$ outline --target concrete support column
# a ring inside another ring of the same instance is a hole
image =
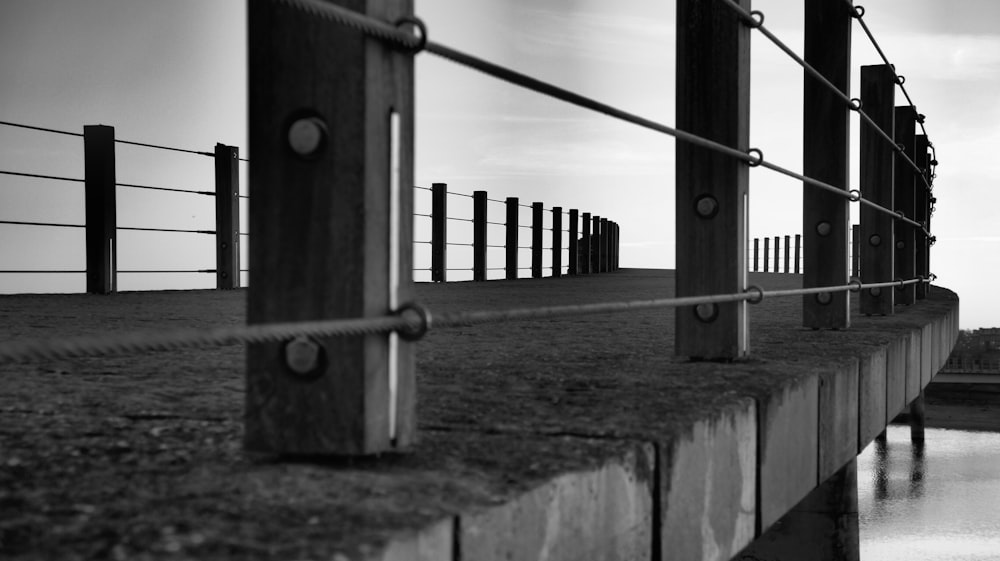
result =
[[[806,559],[817,561],[858,561],[860,557],[857,482],[857,460],[852,460],[819,486],[735,558],[745,561],[788,561]]]
[[[919,395],[910,403],[909,410],[909,417],[911,432],[911,442],[916,443],[923,443],[925,436],[925,404],[924,393],[922,390]]]

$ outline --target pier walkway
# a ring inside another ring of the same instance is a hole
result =
[[[0,552],[5,560],[45,558],[430,560],[555,559],[730,559],[810,492],[853,458],[915,397],[944,363],[958,333],[958,299],[954,293],[934,285],[925,301],[884,318],[854,315],[848,331],[802,329],[800,297],[767,299],[750,309],[751,359],[734,363],[688,362],[673,356],[674,311],[655,310],[434,330],[417,346],[419,443],[407,454],[338,461],[250,456],[241,449],[245,359],[242,346],[5,365],[0,376]],[[245,322],[245,290],[0,297],[0,338],[8,339],[232,325]],[[547,279],[416,285],[417,300],[434,312],[672,297],[674,271],[625,269],[608,274]],[[751,273],[751,281],[769,290],[800,286],[801,276]]]

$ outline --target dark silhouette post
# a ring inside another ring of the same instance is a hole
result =
[[[582,216],[582,224],[583,230],[581,238],[582,248],[580,254],[580,259],[581,273],[586,274],[593,272],[591,268],[592,258],[591,259],[592,249],[592,240],[591,227],[592,225],[591,214],[585,212]]]
[[[248,82],[249,138],[255,152],[250,172],[250,221],[254,228],[247,313],[248,324],[387,317],[412,300],[413,144],[414,125],[413,55],[389,43],[375,40],[319,15],[279,2],[248,2]],[[394,332],[348,336],[291,336],[282,341],[248,345],[245,448],[272,454],[358,456],[406,449],[416,437],[414,345]],[[390,22],[413,16],[410,0],[384,0],[356,8]]]
[[[568,269],[567,273],[574,276],[580,272],[579,267],[579,232],[578,228],[579,218],[579,213],[578,209],[571,209],[569,213],[568,238]]]
[[[763,241],[764,241],[764,251],[763,272],[769,272],[770,246],[770,237],[765,237]]]
[[[552,210],[552,276],[557,278],[562,276],[562,261],[561,257],[562,247],[562,207],[554,207]]]
[[[432,225],[431,240],[432,252],[431,277],[432,282],[446,282],[447,238],[447,185],[443,183],[432,183]]]
[[[485,281],[487,277],[487,192],[483,191],[474,191],[473,196],[474,209],[473,218],[473,281]]]
[[[92,294],[111,294],[117,292],[116,184],[114,127],[100,125],[86,125],[84,130],[85,176],[86,262],[87,272],[86,291]]]
[[[531,230],[532,234],[531,257],[531,270],[532,278],[542,278],[543,236],[543,203],[539,202],[532,202],[532,223]]]
[[[505,250],[506,254],[505,273],[506,279],[515,281],[518,277],[518,221],[519,205],[517,197],[508,197],[506,200],[506,220],[505,224],[506,230],[506,239]]]
[[[610,241],[611,237],[610,232],[610,223],[607,218],[602,217],[600,223],[601,233],[599,251],[600,251],[599,266],[601,272],[609,272],[609,259]]]
[[[235,289],[240,287],[240,261],[239,228],[240,222],[238,148],[216,143],[215,151],[215,194],[216,224],[216,279],[217,289]]]

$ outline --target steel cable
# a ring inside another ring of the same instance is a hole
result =
[[[64,181],[84,183],[86,180],[78,178],[71,178],[67,177],[38,174],[20,172],[16,172],[0,170],[0,174],[15,176],[18,176],[34,178],[50,179]]]
[[[213,157],[216,155],[211,152],[207,152],[171,147],[160,145],[115,139],[115,143],[151,148],[172,151]]]
[[[131,188],[150,190],[155,190],[173,192],[193,194],[212,196],[216,196],[216,193],[208,191],[187,190],[183,189],[160,187],[150,186],[138,184],[116,183],[116,186]]]
[[[81,137],[85,136],[82,133],[78,133],[54,129],[35,126],[27,125],[4,121],[0,121],[0,125],[27,129],[41,131],[70,136]]]

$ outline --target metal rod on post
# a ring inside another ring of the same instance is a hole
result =
[[[897,220],[894,225],[895,247],[894,253],[896,276],[902,279],[910,279],[916,276],[915,264],[917,232],[911,224]],[[894,175],[894,210],[902,212],[906,218],[913,220],[916,216],[915,205],[916,173],[904,158],[896,156]],[[917,113],[914,106],[901,106],[895,108],[894,140],[902,149],[901,154],[913,161],[915,157],[915,134]],[[896,292],[896,304],[912,305],[916,300],[916,286],[911,284],[897,287]]]
[[[676,144],[676,293],[678,297],[744,292],[747,284],[746,270],[748,167],[744,161],[678,140]],[[676,111],[678,128],[745,152],[749,147],[750,28],[723,2],[677,0],[677,38]],[[749,354],[747,303],[740,301],[681,308],[676,311],[676,355],[694,358],[732,360]],[[738,0],[738,5],[750,10],[750,0]]]
[[[593,272],[591,269],[591,260],[592,242],[591,225],[592,223],[591,214],[585,212],[582,216],[582,224],[583,230],[581,238],[582,248],[580,255],[580,267],[581,273],[586,274]]]
[[[432,282],[446,282],[447,230],[447,185],[443,183],[432,183],[432,225],[431,240],[432,252],[431,277]]]
[[[554,207],[552,210],[552,276],[557,278],[562,276],[562,207]]]
[[[250,168],[250,221],[254,228],[247,313],[248,324],[352,318],[382,318],[397,311],[412,300],[413,144],[413,56],[382,41],[284,2],[248,2],[248,46],[249,138],[255,161]],[[246,449],[280,455],[370,455],[407,448],[416,438],[414,345],[391,333],[334,337],[290,337],[282,342],[250,344],[247,350]],[[351,5],[389,23],[412,15],[412,0],[387,0]]]
[[[861,261],[860,257],[861,251],[861,240],[860,225],[856,224],[851,226],[852,238],[852,276],[860,279],[860,265]]]
[[[915,196],[915,201],[914,205],[916,214],[913,219],[922,224],[928,229],[930,191],[924,182],[924,178],[928,177],[929,158],[928,153],[929,147],[927,135],[915,135],[915,142],[914,163],[923,171],[916,177]],[[926,234],[919,230],[916,234],[915,270],[916,274],[925,278],[929,277],[929,270],[927,266],[928,239]],[[916,286],[916,300],[925,299],[927,294],[927,285],[919,282]]]
[[[808,73],[804,73],[803,90],[803,175],[815,178],[848,191],[849,167],[850,110],[839,95]],[[849,280],[848,271],[849,202],[847,198],[803,184],[803,203],[802,228],[804,259],[808,266],[803,268],[803,288],[843,285]],[[806,0],[805,5],[805,23],[804,60],[842,92],[850,92],[852,7],[841,0]],[[848,292],[837,291],[803,295],[803,327],[815,329],[841,329],[850,327],[850,305]]]
[[[862,121],[860,132],[860,189],[865,198],[885,208],[893,209],[894,149],[869,123]],[[893,217],[863,204],[860,211],[861,241],[861,280],[865,283],[879,283],[895,280],[893,251],[894,222]],[[863,109],[876,125],[890,135],[894,130],[894,112],[895,74],[889,65],[872,65],[861,67],[861,101]],[[860,312],[866,315],[893,315],[894,290],[875,287],[861,292]]]
[[[487,277],[487,204],[488,200],[486,191],[474,191],[473,196],[474,209],[473,218],[473,281],[485,281]]]
[[[86,125],[84,130],[85,174],[85,230],[86,244],[87,294],[112,294],[117,292],[116,180],[114,127],[102,125]]]
[[[574,275],[579,274],[579,251],[580,249],[578,235],[579,237],[578,227],[579,217],[579,213],[578,209],[570,209],[569,214],[568,253],[568,275]]]
[[[543,236],[543,203],[539,202],[532,202],[532,223],[531,230],[532,234],[531,257],[531,272],[532,278],[542,278]]]
[[[508,197],[505,204],[506,216],[505,226],[506,228],[506,236],[505,251],[506,255],[505,266],[505,278],[509,280],[516,280],[518,277],[518,223],[519,203],[517,197]]]
[[[240,217],[239,192],[239,159],[238,148],[217,143],[215,149],[215,198],[216,220],[216,279],[217,289],[235,289],[240,287],[240,260],[239,231]]]

